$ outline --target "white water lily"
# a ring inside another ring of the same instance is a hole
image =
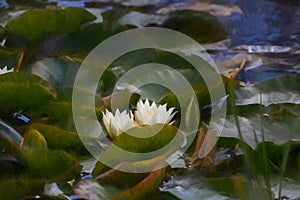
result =
[[[168,124],[172,119],[177,112],[172,112],[174,111],[174,107],[173,107],[168,110],[167,109],[167,104],[157,106],[155,102],[152,102],[151,107],[147,98],[144,103],[141,99],[137,104],[137,109],[135,112],[135,118],[139,125],[145,125],[164,124]]]
[[[120,112],[117,108],[115,115],[115,116],[110,112],[107,109],[105,115],[102,111],[103,115],[103,122],[106,129],[111,138],[113,139],[120,135],[122,133],[131,128],[136,126],[136,124],[133,118],[133,117],[132,113],[127,113],[126,111]]]
[[[8,71],[7,66],[6,66],[2,69],[0,69],[0,74],[4,74],[9,73],[14,71],[14,68],[13,68],[9,70]]]

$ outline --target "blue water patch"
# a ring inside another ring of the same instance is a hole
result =
[[[8,9],[9,8],[9,4],[8,4],[7,0],[0,0],[0,10],[1,8]]]
[[[300,76],[300,71],[291,67],[277,67],[279,66],[273,67],[267,66],[261,65],[263,66],[260,66],[248,69],[247,68],[243,70],[238,74],[236,78],[244,82],[248,82],[252,83],[257,82],[263,82],[273,78],[277,78],[290,74],[299,74]]]
[[[85,1],[58,1],[57,4],[58,7],[85,7]]]
[[[300,30],[299,26],[300,22],[299,18],[300,2],[296,5],[292,5],[288,2],[283,1],[255,0],[248,1],[242,0],[214,0],[213,2],[232,6],[235,5],[239,7],[242,11],[242,13],[234,13],[230,16],[226,16],[222,21],[225,20],[228,30],[231,34],[232,42],[232,46],[245,45],[280,45],[287,46],[295,44],[299,44],[299,37]]]

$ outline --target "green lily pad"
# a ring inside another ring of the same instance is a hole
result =
[[[87,54],[94,48],[103,41],[107,38],[112,35],[112,34],[104,30],[103,27],[102,23],[93,23],[87,25],[83,27],[75,33],[70,35],[66,36],[62,43],[58,44],[61,46],[59,53],[63,54],[63,55],[67,53],[67,54],[74,55],[78,56],[84,59]]]
[[[41,149],[47,149],[47,143],[44,137],[41,133],[36,130],[29,130],[24,136],[24,140],[22,144],[22,148]]]
[[[163,23],[162,27],[172,29],[178,31],[187,35],[191,37],[201,43],[207,43],[216,42],[222,40],[226,38],[228,34],[223,25],[219,22],[217,18],[208,13],[204,12],[191,11],[187,10],[180,10],[172,13],[170,18]]]
[[[34,110],[30,113],[32,118],[40,119],[41,118],[46,118],[48,124],[57,126],[58,127],[68,130],[74,130],[74,125],[71,108],[71,104],[69,102],[61,101],[57,101],[53,100],[48,102],[43,105],[38,109]]]
[[[57,35],[67,33],[76,32],[83,23],[91,21],[95,19],[95,16],[83,9],[70,7],[69,8],[59,9],[39,9],[27,11],[15,19],[11,21],[10,20],[4,28],[17,36],[22,36],[26,38],[31,41],[36,41],[46,36],[51,35]]]
[[[25,160],[27,172],[32,178],[45,178],[45,179],[58,177],[60,176],[65,177],[69,175],[75,170],[76,172],[78,169],[78,164],[76,160],[70,155],[64,151],[60,150],[53,150],[47,149],[47,143],[44,137],[39,131],[35,130],[30,130],[25,133],[24,140],[22,147],[22,155],[24,160]]]
[[[36,194],[38,190],[39,191],[42,191],[42,188],[44,184],[45,180],[40,180],[27,178],[21,177],[23,178],[12,178],[6,179],[8,178],[3,179],[3,177],[0,181],[0,194],[1,198],[8,200],[23,199],[25,195],[32,194]]]
[[[55,99],[56,95],[48,83],[42,80],[36,76],[24,73],[19,72],[17,73],[11,73],[5,74],[0,76],[0,91],[1,95],[0,104],[1,105],[0,109],[2,113],[12,113],[18,111],[22,109],[37,109],[41,106],[46,104],[45,103],[52,99]]]
[[[40,77],[50,83],[56,88],[58,95],[59,98],[64,99],[70,100],[73,86],[77,71],[78,71],[80,64],[78,63],[72,62],[65,59],[53,58],[45,58],[36,62],[31,68],[31,73],[32,73]]]
[[[80,154],[87,154],[87,151],[77,134],[78,133],[68,131],[61,129],[58,128],[54,126],[47,125],[35,123],[30,125],[29,129],[30,130],[26,133],[34,131],[39,131],[45,138],[50,149],[62,149],[68,152],[74,152]]]
[[[131,128],[127,131],[116,138],[113,142],[114,145],[110,145],[101,155],[99,159],[111,164],[109,166],[116,166],[121,163],[126,162],[134,162],[138,161],[135,153],[138,153],[140,155],[144,153],[144,160],[146,161],[154,158],[146,154],[157,150],[161,150],[160,154],[155,157],[161,156],[168,152],[174,148],[179,148],[182,144],[184,140],[184,136],[176,127],[168,125],[156,124],[158,125]],[[100,174],[109,169],[101,163],[98,163],[95,168],[93,173]],[[150,164],[152,165],[147,167],[153,168],[159,160],[155,162],[145,162],[144,164]],[[128,155],[124,155],[124,153],[118,149],[119,148],[124,150],[134,154]],[[175,135],[178,138],[174,139]],[[171,145],[166,147],[169,143]],[[165,147],[162,151],[161,149]]]
[[[79,167],[77,161],[71,156],[65,152],[60,150],[37,149],[28,149],[22,154],[26,162],[27,171],[31,178],[39,178],[52,179],[61,177],[61,178],[70,176],[72,173],[78,173]]]

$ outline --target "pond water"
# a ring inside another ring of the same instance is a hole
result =
[[[281,162],[282,145],[291,140],[290,131],[297,136],[300,118],[298,76],[300,72],[300,1],[296,0],[180,0],[103,0],[61,1],[57,0],[41,1],[30,0],[24,5],[24,1],[0,0],[1,43],[0,54],[1,67],[7,65],[6,69],[13,69],[20,72],[1,75],[0,88],[2,92],[0,100],[2,104],[0,115],[0,136],[6,138],[1,145],[0,163],[7,163],[1,170],[17,176],[16,170],[20,168],[26,172],[25,180],[21,177],[12,177],[15,187],[22,185],[37,185],[26,199],[33,199],[46,191],[51,193],[59,187],[67,194],[65,198],[74,199],[80,198],[74,190],[81,190],[83,195],[88,195],[84,187],[89,185],[91,190],[101,191],[102,186],[90,180],[96,177],[114,179],[111,183],[114,187],[110,193],[119,192],[118,187],[124,182],[129,185],[149,183],[144,173],[143,178],[130,174],[120,174],[101,165],[94,171],[96,161],[92,159],[76,133],[72,112],[72,89],[76,74],[86,56],[96,45],[114,34],[133,28],[147,26],[170,28],[186,34],[200,43],[211,56],[222,74],[227,77],[238,79],[244,87],[237,87],[238,117],[246,138],[251,150],[258,147],[258,153],[253,153],[253,158],[261,158],[259,142],[265,142],[262,135],[266,134],[267,142],[275,142],[273,146],[276,151],[274,161]],[[209,157],[208,161],[216,165],[222,165],[218,175],[223,176],[224,171],[229,174],[227,178],[206,177],[206,173],[190,173],[189,168],[196,159],[180,154],[177,165],[186,172],[177,176],[166,174],[171,177],[168,181],[160,180],[156,184],[163,182],[159,198],[176,199],[164,193],[168,192],[182,199],[199,198],[229,199],[226,193],[222,193],[222,187],[229,185],[228,193],[234,193],[237,185],[246,181],[240,178],[241,159],[247,152],[237,151],[243,146],[235,141],[240,139],[235,128],[235,119],[229,107],[228,118],[224,136],[225,146],[215,151],[216,159]],[[196,83],[202,78],[194,74],[192,70],[183,67],[186,63],[182,58],[173,58],[165,52],[150,50],[137,52],[131,52],[113,62],[111,68],[100,82],[105,95],[95,98],[98,103],[96,112],[100,122],[103,110],[110,107],[111,91],[117,79],[132,67],[144,62],[153,62],[157,60],[167,63]],[[201,82],[196,86],[202,108],[211,108],[214,103],[223,105],[231,100],[228,93],[221,102],[211,102]],[[170,101],[170,107],[178,107],[176,98],[163,89],[150,85],[151,93],[156,93],[161,104]],[[50,182],[47,189],[43,188],[45,182],[39,183],[40,179],[45,180],[64,175],[69,179],[51,188]],[[295,167],[300,170],[300,154],[295,150]],[[20,15],[28,9],[46,7],[51,9],[32,10],[27,17]],[[258,91],[264,93],[266,102],[259,102]],[[3,180],[4,184],[0,183],[0,189],[9,188],[11,183]],[[87,139],[91,146],[102,140],[95,142],[93,137]],[[254,194],[258,185],[246,185],[244,189],[251,186]],[[207,188],[207,183],[219,186],[215,189]],[[263,123],[268,128],[265,132],[259,128]],[[144,145],[136,142],[134,145],[144,150]],[[294,188],[292,197],[300,197],[295,192],[299,187]],[[81,9],[68,11],[68,7],[76,7]],[[134,192],[141,190],[145,186],[134,188]],[[265,91],[259,90],[268,81]],[[299,137],[294,137],[293,143],[299,142]],[[189,101],[189,109],[192,109],[193,101]],[[136,110],[136,106],[131,102],[132,110]],[[267,186],[260,187],[262,194]],[[256,166],[259,173],[264,168]],[[160,76],[165,77],[164,71],[160,71]],[[256,176],[250,170],[249,177]],[[280,167],[276,166],[274,171],[278,172]],[[156,170],[150,177],[157,176]],[[212,111],[208,110],[206,114],[210,116]],[[81,160],[84,167],[78,165]],[[6,87],[13,88],[6,92]],[[23,17],[20,21],[13,20]],[[124,146],[128,144],[119,142]]]

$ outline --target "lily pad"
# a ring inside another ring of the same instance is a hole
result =
[[[24,158],[26,162],[27,171],[31,178],[43,178],[47,179],[51,178],[52,179],[62,177],[60,178],[65,178],[71,175],[73,171],[79,172],[79,167],[76,160],[71,156],[65,152],[60,150],[37,149],[29,149],[24,152]]]
[[[252,183],[251,180],[247,180],[242,176],[223,177],[219,177],[215,178],[205,177],[198,172],[193,172],[185,175],[180,175],[163,184],[163,185],[160,189],[165,192],[169,192],[171,193],[180,199],[186,200],[191,199],[196,199],[215,200],[220,199],[224,200],[235,199],[268,199],[265,197],[270,197],[270,192],[263,187],[256,183]]]
[[[216,4],[214,4],[210,2],[190,1],[186,1],[178,3],[172,4],[166,7],[160,8],[157,12],[161,14],[167,14],[175,11],[182,10],[198,11],[207,12],[214,16],[218,16],[218,17],[222,16],[227,17],[233,14],[234,13],[242,13],[242,10],[237,6],[228,6]]]
[[[295,117],[288,115],[280,116],[276,118],[272,119],[267,117],[263,117],[258,114],[255,116],[241,117],[239,116],[237,117],[242,136],[241,139],[238,132],[236,121],[234,116],[228,115],[226,119],[222,119],[218,120],[212,125],[217,128],[220,128],[219,124],[221,124],[222,120],[226,120],[224,126],[222,130],[221,137],[237,138],[243,141],[255,150],[258,144],[264,141],[267,142],[272,142],[279,145],[285,143],[289,141],[300,141],[300,133],[299,135],[300,128],[298,124],[300,119],[299,117]]]
[[[19,145],[23,138],[20,133],[19,133],[12,127],[11,126],[0,119],[0,132],[1,137],[5,138],[8,141],[13,145]],[[8,147],[7,145],[4,146]]]
[[[24,109],[36,109],[43,105],[50,100],[56,98],[56,95],[48,83],[42,80],[36,76],[24,73],[19,72],[17,73],[11,73],[5,74],[0,76],[0,91],[1,95],[0,104],[1,105],[0,109],[2,113],[12,113]]]
[[[61,150],[51,150],[47,148],[47,144],[46,140],[43,135],[36,130],[30,130],[25,134],[24,141],[22,144],[22,155],[24,160],[25,160],[27,172],[32,178],[54,178],[60,176],[65,177],[69,175],[75,170],[78,171],[78,164],[76,160],[72,156],[65,152]]]
[[[95,16],[83,9],[77,8],[70,8],[58,9],[39,9],[27,11],[19,16],[19,17],[7,23],[5,29],[11,32],[17,36],[22,36],[26,38],[31,41],[36,41],[40,39],[49,35],[57,35],[67,33],[76,32],[79,28],[81,24],[94,20]]]
[[[144,154],[143,160],[147,161],[153,159],[152,154],[148,155],[146,153],[151,153],[157,150],[160,150],[159,156],[163,155],[168,152],[172,149],[180,148],[184,140],[184,136],[176,127],[168,125],[156,124],[158,125],[140,127],[132,128],[127,131],[119,136],[113,141],[113,145],[111,145],[101,154],[100,159],[106,163],[110,163],[110,166],[116,166],[123,162],[133,162],[140,161],[139,155]],[[94,173],[100,174],[108,170],[108,168],[100,162],[96,166]],[[151,169],[160,161],[158,160],[154,162],[145,162],[151,165],[145,167],[145,169]],[[124,150],[127,152],[131,153],[129,157],[128,153],[124,155]],[[120,151],[118,148],[122,149],[123,151]],[[176,135],[176,139],[174,138]],[[125,164],[125,168],[127,167]]]
[[[28,131],[24,136],[24,140],[22,144],[22,148],[41,149],[46,149],[47,147],[47,143],[45,139],[42,134],[35,130],[30,130],[32,131]]]
[[[39,119],[44,118],[46,119],[48,124],[54,125],[58,127],[63,128],[67,130],[74,130],[74,125],[71,108],[71,104],[69,102],[63,101],[57,101],[53,100],[48,102],[43,105],[38,109],[34,110],[32,110],[31,114],[32,118],[36,118]]]
[[[171,14],[172,17],[165,21],[162,27],[172,29],[178,31],[187,35],[191,37],[201,43],[210,43],[219,41],[225,39],[228,35],[223,25],[219,22],[217,18],[205,12],[200,12],[185,10],[180,11],[176,11]]]
[[[144,27],[150,25],[162,25],[164,21],[168,18],[167,16],[150,14],[142,13],[136,11],[132,11],[122,17],[118,20],[118,23],[122,25],[131,25],[137,27]]]
[[[87,154],[87,152],[85,148],[77,134],[78,133],[68,131],[61,129],[58,128],[54,126],[47,125],[35,123],[35,124],[30,125],[29,129],[30,130],[26,133],[34,131],[39,131],[45,138],[50,149],[63,149],[68,152],[75,152],[79,154]]]
[[[37,61],[31,68],[31,73],[32,73],[40,77],[53,85],[56,89],[60,98],[70,99],[69,95],[70,96],[76,75],[80,65],[79,63],[71,62],[65,59],[51,58],[44,58],[44,59]]]
[[[23,178],[15,178],[3,179],[3,177],[0,181],[0,194],[1,198],[9,200],[20,199],[22,199],[25,195],[32,194],[36,194],[37,191],[41,190],[42,186],[45,181],[44,180],[40,180],[27,178],[21,177]]]
[[[278,78],[271,79],[262,83],[258,83],[251,86],[241,87],[236,90],[236,105],[263,104],[261,105],[267,106],[271,104],[287,103],[291,103],[300,104],[300,92],[298,84],[300,79],[300,75],[287,75],[282,77]]]

